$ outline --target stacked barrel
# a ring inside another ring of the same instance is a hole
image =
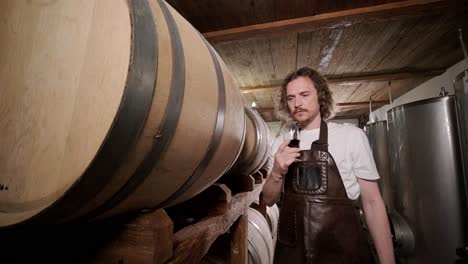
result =
[[[49,1],[6,0],[0,3],[2,41],[0,45],[0,132],[0,227],[26,223],[55,223],[84,218],[104,217],[131,211],[162,208],[188,200],[212,184],[236,164],[245,173],[253,173],[265,166],[268,155],[268,130],[256,111],[246,111],[236,82],[217,53],[196,30],[173,9],[163,1],[149,0]]]

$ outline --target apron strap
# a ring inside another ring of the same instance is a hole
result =
[[[322,120],[321,119],[319,139],[313,142],[311,146],[311,150],[313,151],[315,150],[319,150],[323,151],[328,152],[328,128],[326,122],[325,122]]]

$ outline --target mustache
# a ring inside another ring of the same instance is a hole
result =
[[[307,110],[303,108],[299,108],[295,110],[294,110],[293,114],[301,112],[307,112]]]

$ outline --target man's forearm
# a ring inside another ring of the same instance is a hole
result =
[[[281,195],[282,187],[283,183],[283,179],[280,175],[273,172],[267,177],[267,179],[262,190],[263,198],[265,202],[268,206],[271,206],[278,201]]]
[[[384,203],[382,199],[377,199],[379,200],[374,200],[367,203],[363,203],[363,207],[365,218],[375,245],[380,262],[380,263],[384,264],[388,263],[391,264],[395,263],[393,247],[388,219]]]

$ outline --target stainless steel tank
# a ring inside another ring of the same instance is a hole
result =
[[[458,74],[454,80],[454,88],[457,99],[460,106],[461,111],[461,115],[464,119],[465,128],[467,128],[468,126],[468,69]],[[468,137],[468,135],[465,135],[465,137]]]
[[[380,176],[380,180],[378,182],[381,193],[385,203],[388,210],[393,210],[393,197],[391,184],[390,179],[390,172],[389,151],[388,142],[387,121],[378,121],[373,123],[367,124],[364,128],[369,140],[376,166]]]
[[[468,167],[468,69],[455,76],[457,77],[454,80],[454,89],[458,104],[459,104],[460,122],[460,130],[462,131],[461,136],[462,144],[465,155],[464,156],[465,172],[465,176],[468,171],[467,165]],[[467,177],[465,177],[465,189],[468,190],[468,186]]]
[[[414,238],[414,248],[404,260],[404,263],[453,263],[460,258],[456,254],[456,250],[464,247],[468,244],[466,228],[468,221],[467,214],[462,151],[459,128],[457,105],[455,96],[445,96],[411,103],[399,106],[388,111],[389,144],[392,179],[392,186],[395,190],[394,207],[400,220],[408,224]]]

